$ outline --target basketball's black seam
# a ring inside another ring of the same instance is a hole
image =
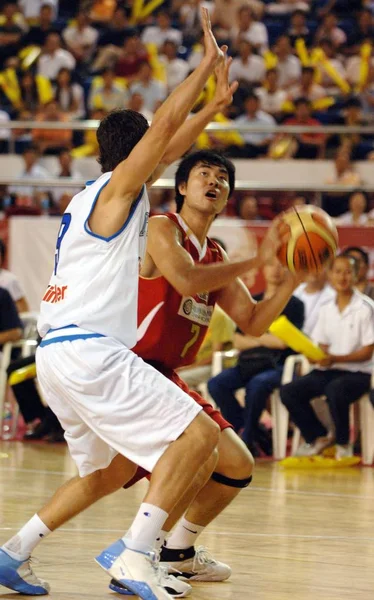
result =
[[[316,269],[318,270],[318,265],[311,243],[309,239],[308,234],[305,228],[302,220],[296,208],[297,207],[293,207],[295,212],[296,213],[306,237],[313,259],[314,260]]]

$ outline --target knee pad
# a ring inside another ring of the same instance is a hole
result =
[[[252,476],[244,479],[233,479],[216,472],[213,472],[211,479],[216,482],[223,485],[236,488],[244,488],[248,487],[252,480]]]

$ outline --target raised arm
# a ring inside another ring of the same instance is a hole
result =
[[[167,145],[165,152],[161,159],[159,166],[154,173],[147,185],[152,185],[162,174],[166,167],[184,155],[190,148],[208,124],[213,120],[214,116],[232,103],[233,96],[238,86],[238,82],[234,81],[230,86],[228,79],[230,66],[233,59],[226,57],[226,51],[227,47],[223,46],[223,50],[225,55],[225,60],[220,63],[216,70],[216,76],[217,80],[214,98],[195,115],[185,121]]]
[[[200,292],[218,290],[228,285],[238,276],[252,269],[259,269],[267,262],[273,260],[280,243],[278,222],[274,222],[269,229],[261,246],[258,255],[254,258],[208,265],[196,265],[190,255],[183,247],[180,242],[180,234],[174,223],[165,216],[158,216],[150,219],[149,226],[147,252],[157,269],[180,294],[187,296],[196,294]]]
[[[127,159],[118,165],[114,171],[110,181],[102,193],[105,202],[118,198],[123,199],[134,198],[140,190],[143,184],[150,178],[157,167],[163,155],[170,140],[187,117],[205,85],[208,78],[212,73],[218,61],[223,60],[223,53],[218,47],[211,30],[209,16],[206,9],[202,9],[202,20],[204,32],[205,54],[203,59],[195,71],[183,82],[177,87],[156,112],[151,125],[149,129],[132,151]],[[126,135],[126,132],[118,132],[119,135]]]

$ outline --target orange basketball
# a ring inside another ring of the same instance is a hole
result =
[[[335,256],[338,245],[338,235],[336,227],[330,216],[324,211],[314,206],[308,205],[297,208],[294,207],[285,212],[282,216],[285,227],[288,227],[290,237],[288,241],[282,245],[278,252],[278,259],[292,272],[306,271],[312,273],[316,273],[322,270],[325,264],[329,262]]]

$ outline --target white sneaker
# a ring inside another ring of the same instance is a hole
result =
[[[0,549],[0,585],[26,595],[45,595],[49,593],[50,588],[48,583],[36,576],[31,567],[31,558],[23,561],[19,561],[10,557],[5,550]]]
[[[227,565],[216,560],[212,557],[205,547],[199,546],[196,550],[192,547],[188,549],[178,550],[180,549],[170,549],[164,546],[161,551],[161,565],[168,567],[169,571],[175,570],[181,573],[174,575],[178,578],[197,581],[223,581],[227,579],[231,576],[231,568]]]
[[[353,457],[353,446],[350,444],[346,445],[348,446],[336,445],[335,455],[335,459],[339,460],[345,458],[349,458]]]
[[[154,552],[143,552],[132,550],[126,546],[122,539],[116,542],[106,549],[94,560],[126,589],[143,600],[171,600],[172,596],[163,588],[160,582],[160,577],[158,565],[158,555]]]
[[[313,456],[317,454],[316,450],[313,444],[311,444],[304,442],[299,446],[294,455],[295,456],[300,457],[304,457]]]
[[[192,587],[186,582],[168,573],[168,569],[165,567],[159,567],[160,584],[162,585],[169,594],[175,598],[181,598],[186,597],[192,592]],[[110,583],[109,588],[113,591],[122,595],[134,595],[125,588],[118,582],[113,578]]]

